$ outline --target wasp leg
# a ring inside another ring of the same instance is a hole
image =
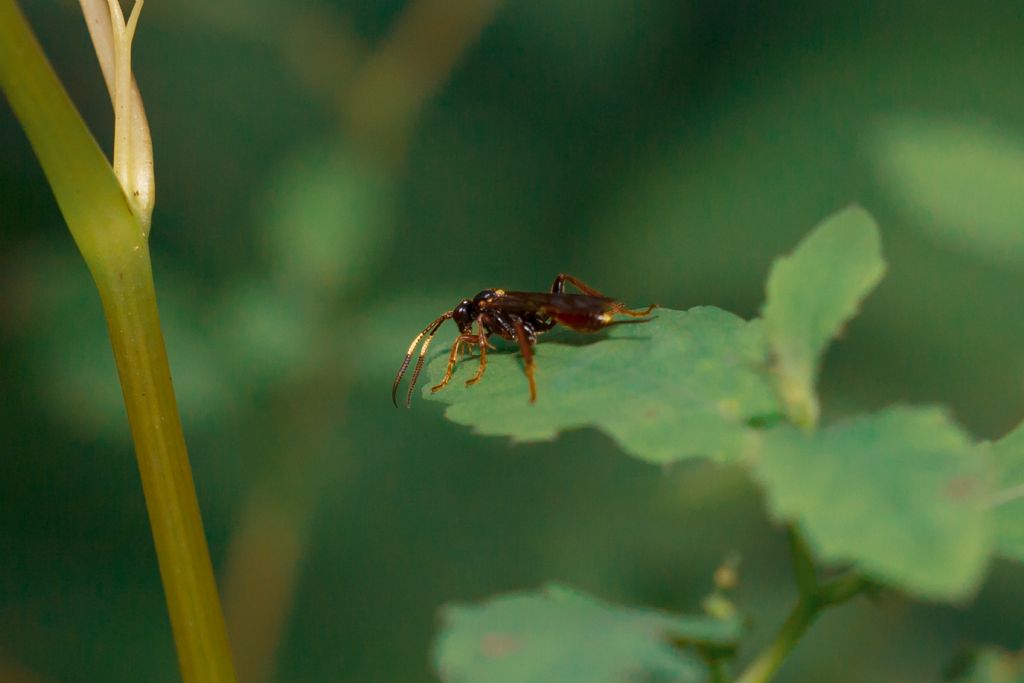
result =
[[[570,283],[583,293],[592,296],[604,298],[608,298],[603,294],[572,275],[561,273],[555,278],[550,291],[555,294],[560,294],[564,292],[566,282]]]
[[[486,370],[487,360],[486,352],[488,346],[494,347],[489,343],[482,320],[478,318],[477,323],[478,327],[477,344],[480,350],[480,356],[478,369],[475,376],[465,382],[465,386],[471,386],[478,382],[483,376]]]
[[[436,393],[445,387],[451,379],[455,367],[460,358],[463,344],[474,344],[478,342],[478,335],[472,335],[460,334],[455,340],[451,349],[445,375],[439,383],[431,388],[431,393]]]
[[[625,307],[625,305],[619,302],[616,302],[612,307],[611,312],[615,314],[620,314],[638,318],[646,316],[655,308],[659,306],[656,304],[652,304],[644,309],[638,310],[633,310]]]
[[[536,387],[534,375],[534,358],[530,339],[526,330],[522,322],[515,319],[514,324],[516,335],[524,361],[524,371],[528,380],[530,392],[530,403],[536,402]]]
[[[552,293],[559,294],[563,293],[565,289],[565,283],[571,284],[585,294],[597,297],[607,298],[605,295],[573,276],[562,273],[557,276],[551,288]],[[611,308],[610,312],[614,314],[620,314],[638,318],[648,315],[658,304],[653,304],[642,310],[635,310],[627,308],[623,303],[616,301],[611,304]]]

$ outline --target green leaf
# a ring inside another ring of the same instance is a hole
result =
[[[997,549],[1002,554],[1024,562],[1024,423],[992,445],[992,452],[999,470],[999,482],[992,500],[995,512]]]
[[[870,148],[882,186],[897,204],[932,236],[958,250],[965,249],[995,261],[1019,263],[1024,259],[1024,140],[983,122],[953,121],[921,116],[902,116],[884,119],[878,125]]]
[[[777,361],[779,392],[793,421],[800,425],[809,426],[817,422],[819,407],[814,389],[822,355],[827,344],[856,312],[860,302],[880,281],[885,269],[877,226],[871,216],[862,208],[854,206],[836,213],[817,226],[811,234],[800,242],[793,254],[775,261],[767,283],[767,297],[764,309],[765,331]]]
[[[971,657],[964,672],[953,679],[957,683],[1024,683],[1024,653],[1010,653],[998,648],[989,647],[980,650]]]
[[[899,407],[833,425],[812,434],[788,426],[765,432],[762,457],[755,470],[765,488],[770,507],[779,519],[799,522],[817,556],[831,562],[851,562],[869,576],[926,598],[955,600],[970,595],[980,582],[992,551],[993,523],[989,501],[992,467],[985,451],[974,446],[940,409]]]
[[[595,426],[613,437],[627,453],[652,462],[662,463],[699,455],[733,459],[745,452],[749,436],[748,420],[780,411],[766,374],[766,353],[760,325],[708,306],[684,312],[658,308],[649,323],[614,326],[597,335],[566,333],[546,335],[535,348],[538,399],[531,405],[520,353],[489,353],[485,378],[470,388],[462,384],[477,371],[475,359],[462,360],[450,385],[431,398],[450,404],[445,415],[456,423],[472,426],[483,435],[509,435],[519,442],[551,439],[561,430]],[[448,353],[439,353],[428,368],[428,379],[435,384],[444,375]]]
[[[678,683],[706,680],[706,666],[684,647],[695,643],[725,648],[734,645],[742,630],[738,620],[721,620],[705,616],[682,616],[654,610],[617,606],[562,586],[549,586],[538,592],[526,592],[496,597],[480,605],[449,605],[443,612],[444,628],[435,645],[435,666],[445,683],[620,683],[624,681],[656,681]]]
[[[249,392],[283,380],[309,364],[310,349],[315,347],[313,336],[316,322],[307,307],[297,305],[294,297],[286,290],[264,282],[239,278],[226,290],[223,305],[224,312],[220,329],[223,336],[222,346],[231,350],[223,365],[235,375],[235,381]]]
[[[279,170],[262,212],[264,241],[276,273],[286,285],[297,285],[306,296],[336,295],[337,290],[351,287],[364,279],[378,264],[391,242],[392,187],[385,175],[351,150],[325,145],[305,152]]]

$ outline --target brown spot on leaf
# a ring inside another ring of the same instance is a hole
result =
[[[962,499],[970,497],[976,491],[977,481],[974,477],[968,476],[959,476],[951,479],[946,483],[943,493],[946,496],[953,499]]]
[[[488,633],[483,636],[481,640],[481,651],[485,657],[496,658],[507,656],[521,649],[522,645],[522,640],[515,636],[504,633]]]

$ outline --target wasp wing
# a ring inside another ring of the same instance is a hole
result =
[[[483,307],[521,315],[531,313],[556,318],[564,316],[595,316],[612,310],[616,303],[613,299],[573,293],[548,293],[507,291],[502,295],[482,304]]]
[[[551,325],[543,322],[559,323],[578,331],[596,331],[611,323],[611,314],[621,304],[610,298],[581,294],[522,292],[504,292],[504,294],[481,304],[482,308],[493,310],[497,313],[535,319],[545,325],[544,330]]]

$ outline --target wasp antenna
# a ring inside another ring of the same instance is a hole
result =
[[[393,404],[397,407],[397,391],[401,381],[407,371],[416,348],[420,341],[425,335],[429,335],[422,350],[416,367],[413,373],[406,405],[410,405],[412,390],[424,361],[426,351],[431,339],[441,324],[452,317],[454,311],[448,311],[436,319],[414,338],[397,373],[393,384],[392,393]]]
[[[393,403],[397,408],[397,390],[404,375],[410,363],[415,348],[426,332],[421,332],[413,340],[396,375],[393,385],[392,392],[392,397]]]
[[[415,386],[424,364],[427,352],[434,335],[443,323],[452,317],[454,311],[450,311],[438,319],[432,326],[427,333],[427,337],[423,344],[415,367],[411,376],[406,399],[406,407],[410,406]]]

